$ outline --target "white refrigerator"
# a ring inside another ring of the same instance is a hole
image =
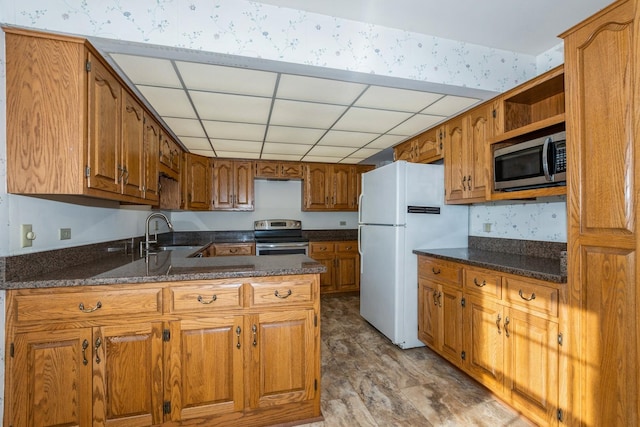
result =
[[[397,161],[365,173],[362,177],[362,189],[359,202],[358,247],[361,256],[360,307],[361,316],[399,347],[405,349],[424,345],[418,338],[418,307],[417,256],[411,252],[416,249],[467,247],[468,234],[468,206],[446,205],[444,201],[444,169],[442,165],[420,164]]]

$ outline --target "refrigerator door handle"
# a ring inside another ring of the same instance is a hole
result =
[[[357,238],[358,246],[358,252],[360,256],[360,272],[362,275],[363,271],[363,263],[364,265],[363,253],[361,247],[361,233],[362,225],[358,223],[358,234]]]
[[[361,223],[362,221],[362,201],[363,193],[360,193],[358,197],[358,223]]]

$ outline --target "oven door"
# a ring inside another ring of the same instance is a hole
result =
[[[270,243],[266,243],[256,242],[256,255],[280,255],[299,254],[308,255],[309,246],[308,242],[296,242]]]

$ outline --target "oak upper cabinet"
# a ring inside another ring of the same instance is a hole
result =
[[[416,163],[430,163],[442,159],[444,151],[444,127],[438,127],[426,131],[400,144],[394,148],[394,160],[404,160]]]
[[[158,200],[150,190],[148,200],[145,193],[147,187],[145,167],[152,160],[145,157],[144,132],[144,110],[136,98],[89,43],[84,39],[4,27],[6,35],[7,80],[7,183],[9,192],[20,194],[79,195],[110,199],[132,203],[153,204]],[[157,149],[154,154],[157,160]]]
[[[488,188],[488,139],[493,135],[495,124],[494,118],[496,107],[495,103],[486,103],[445,123],[444,127],[445,143],[445,186],[447,203],[473,203],[486,201]]]
[[[211,190],[212,175],[210,158],[185,152],[184,157],[185,158],[183,172],[184,176],[183,183],[184,186],[183,193],[184,200],[183,205],[185,209],[194,210],[210,210],[212,205]]]
[[[359,171],[358,167],[351,165],[312,163],[305,163],[304,182],[303,186],[302,211],[357,211],[358,188],[359,189],[357,181]]]
[[[183,150],[165,131],[161,131],[159,144],[159,162],[160,172],[164,175],[175,180],[179,180],[180,178],[182,162],[182,156]]]
[[[212,161],[213,167],[213,210],[254,211],[254,177],[252,161],[230,160],[225,160],[215,159]]]
[[[255,178],[274,179],[302,179],[303,175],[303,164],[299,162],[287,162],[275,161],[261,160],[255,162]]]
[[[640,43],[640,8],[637,0],[618,1],[563,34],[565,51],[566,119],[568,166],[568,227],[570,310],[566,325],[571,332],[567,345],[566,370],[574,373],[565,398],[567,426],[640,425],[639,337],[640,305],[638,247],[638,189],[640,185],[640,165],[638,161],[640,146]]]
[[[145,112],[144,121],[144,149],[143,166],[142,170],[144,175],[144,181],[143,190],[144,198],[151,201],[158,201],[160,192],[159,173],[159,156],[158,156],[161,132],[161,128],[157,121],[150,115]]]

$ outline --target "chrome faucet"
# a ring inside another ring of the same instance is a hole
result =
[[[157,231],[156,231],[154,240],[150,240],[150,236],[149,229],[151,219],[156,218],[162,218],[167,224],[170,230],[173,230],[173,226],[172,224],[165,214],[157,212],[152,213],[147,217],[145,225],[145,232],[144,251],[143,248],[143,242],[141,242],[140,247],[140,255],[141,257],[146,254],[149,254],[150,244],[157,243]]]

